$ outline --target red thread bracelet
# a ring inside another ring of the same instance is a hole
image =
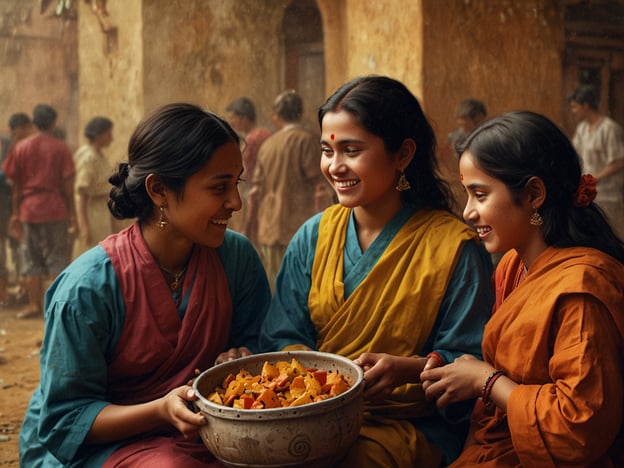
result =
[[[501,370],[496,370],[488,376],[482,388],[481,398],[486,408],[491,407],[493,402],[490,397],[492,388],[497,379],[506,374]]]
[[[433,357],[434,358],[438,359],[443,366],[445,363],[445,361],[439,353],[435,352],[431,352],[425,357],[428,359]]]

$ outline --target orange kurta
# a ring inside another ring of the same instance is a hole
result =
[[[477,463],[489,466],[561,467],[566,466],[615,466],[607,452],[618,444],[614,441],[621,430],[624,392],[622,377],[624,346],[624,265],[595,249],[579,248],[556,249],[551,247],[539,256],[525,276],[523,263],[515,251],[509,252],[501,261],[495,275],[497,291],[495,312],[485,329],[483,344],[483,359],[498,369],[504,370],[511,379],[520,384],[512,393],[508,401],[506,413],[495,407],[488,410],[481,403],[475,406],[472,424],[476,444],[467,448],[453,466],[468,466]]]

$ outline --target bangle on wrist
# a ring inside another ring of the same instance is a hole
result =
[[[481,398],[486,408],[491,407],[493,403],[491,399],[491,394],[492,388],[497,379],[506,374],[501,370],[496,370],[488,376],[482,388]]]

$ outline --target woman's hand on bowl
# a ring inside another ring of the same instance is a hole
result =
[[[195,392],[192,387],[185,385],[174,389],[162,398],[163,404],[163,418],[177,429],[186,439],[193,440],[199,437],[199,428],[207,423],[205,417],[199,412],[195,412],[190,409],[190,404],[197,399]]]
[[[419,358],[396,356],[383,353],[362,353],[354,362],[360,366],[364,372],[365,387],[364,394],[365,398],[370,401],[381,401],[389,397],[395,388],[406,383],[411,382],[418,381],[417,377],[423,369],[426,362],[426,358]]]
[[[231,361],[243,357],[248,356],[253,354],[248,348],[244,347],[237,348],[232,348],[227,351],[220,354],[215,361],[215,365],[220,364],[224,362]]]
[[[200,375],[202,371],[201,370],[196,368],[194,371],[194,377],[187,382],[188,387],[189,386],[193,386],[193,384],[196,378]]]

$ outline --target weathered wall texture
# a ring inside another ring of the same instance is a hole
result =
[[[108,21],[113,29],[108,33],[104,32],[97,17],[86,2],[76,2],[78,7],[78,23],[80,76],[79,81],[80,110],[79,115],[81,144],[85,142],[82,131],[87,122],[96,115],[105,115],[114,122],[113,136],[115,141],[103,152],[112,163],[127,159],[127,142],[132,131],[144,114],[143,67],[144,41],[143,35],[141,2],[108,2]]]
[[[422,80],[423,66],[422,0],[403,2],[395,1],[373,2],[364,2],[357,0],[345,0],[346,14],[347,42],[343,45],[347,52],[347,79],[360,75],[377,74],[389,75],[402,81],[419,97],[423,96]]]
[[[181,100],[195,102],[223,115],[228,101],[245,94],[256,101],[260,124],[268,125],[271,102],[285,86],[285,65],[282,23],[288,0],[158,0],[106,3],[114,33],[104,32],[88,1],[74,1],[77,10],[73,20],[38,14],[38,0],[0,0],[0,114],[2,130],[10,113],[19,110],[31,111],[35,103],[46,100],[59,108],[61,124],[66,123],[70,143],[83,143],[82,129],[89,118],[100,113],[109,116],[115,122],[114,143],[105,153],[114,162],[125,158],[128,138],[143,114],[164,103]],[[564,51],[564,0],[418,0],[408,1],[316,0],[323,21],[325,68],[318,73],[324,73],[327,95],[348,79],[362,74],[385,74],[401,79],[420,99],[442,145],[455,126],[454,109],[461,99],[472,95],[485,101],[491,115],[522,107],[544,113],[560,123],[562,119],[562,58]],[[441,157],[444,174],[455,178],[455,159]]]
[[[562,55],[564,47],[563,11],[556,0],[527,0],[520,2],[509,0],[424,0],[423,69],[423,105],[437,134],[441,174],[450,182],[456,198],[462,207],[465,196],[459,177],[456,158],[447,143],[447,135],[456,127],[454,113],[458,103],[469,96],[484,101],[490,117],[510,110],[529,109],[545,114],[557,122],[561,122]]]
[[[145,9],[143,20],[144,32],[145,108],[150,109],[167,102],[183,100],[194,102],[206,106],[215,112],[222,114],[230,100],[242,95],[250,96],[256,103],[260,123],[267,121],[273,97],[283,90],[283,49],[281,41],[281,22],[288,0],[241,0],[224,2],[220,0],[186,0],[182,1],[154,0]]]
[[[77,111],[77,87],[76,82],[78,74],[76,55],[76,21],[71,19],[64,20],[54,16],[52,11],[41,14],[38,1],[33,0],[0,0],[0,131],[8,134],[8,120],[11,114],[18,112],[32,113],[34,106],[39,103],[46,103],[55,107],[59,115],[57,124],[66,128],[70,145],[75,145],[76,121],[70,117]]]
[[[244,0],[223,3],[219,0],[152,0],[148,2],[108,2],[108,22],[117,29],[116,34],[105,33],[88,5],[79,4],[80,128],[94,115],[107,115],[115,122],[114,143],[104,152],[111,161],[125,160],[128,140],[136,125],[146,113],[163,104],[176,101],[192,102],[206,107],[219,114],[224,114],[228,102],[241,95],[247,95],[256,100],[259,123],[268,124],[270,108],[274,96],[283,89],[282,56],[280,37],[281,21],[287,0]]]
[[[556,0],[525,0],[521,2],[510,0],[425,0],[424,61],[423,65],[424,85],[427,111],[443,136],[454,129],[454,112],[456,104],[464,98],[472,96],[484,101],[490,115],[521,108],[542,112],[556,121],[560,120],[561,78],[562,56],[564,45],[563,11]]]

